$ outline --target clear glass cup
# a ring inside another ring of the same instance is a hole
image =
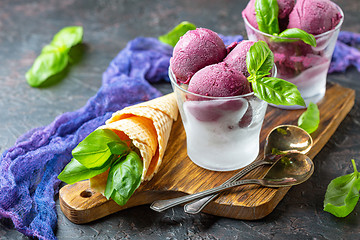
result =
[[[197,94],[187,91],[187,85],[183,84],[179,85],[169,67],[169,75],[172,87],[176,96],[179,109],[186,134],[187,146],[187,154],[192,161],[199,166],[206,169],[216,171],[229,171],[239,169],[249,164],[256,159],[259,152],[259,137],[267,106],[266,102],[258,98],[252,93],[244,95],[229,97],[210,97]],[[271,76],[276,76],[276,69],[273,69]]]
[[[248,38],[250,41],[256,41],[261,40],[266,42],[274,54],[274,58],[277,69],[277,77],[288,81],[297,85],[298,89],[307,105],[311,102],[317,103],[325,96],[326,86],[326,81],[328,70],[339,32],[344,19],[344,14],[340,7],[336,5],[342,17],[337,26],[333,29],[324,33],[314,36],[318,45],[314,48],[298,39],[290,39],[292,42],[283,42],[282,40],[290,38],[285,38],[273,36],[260,31],[252,26],[247,20],[243,15]],[[298,109],[304,107],[297,105],[291,106],[273,105],[276,107],[287,109]]]

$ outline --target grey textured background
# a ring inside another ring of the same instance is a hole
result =
[[[241,34],[246,36],[241,12],[248,1],[185,0],[181,1],[109,0],[60,0],[33,1],[21,0],[0,0],[0,151],[2,152],[13,144],[18,137],[32,128],[49,124],[57,115],[80,108],[96,93],[101,84],[101,75],[110,62],[129,40],[139,36],[156,37],[166,32],[180,22],[186,20],[226,35]],[[347,218],[341,219],[336,218],[322,210],[323,200],[326,188],[331,179],[352,171],[350,159],[355,157],[360,169],[360,114],[359,110],[360,90],[360,74],[353,68],[349,68],[345,73],[329,75],[328,80],[355,89],[357,94],[355,106],[323,149],[314,160],[315,164],[315,172],[311,179],[302,185],[292,188],[271,214],[263,219],[256,221],[243,221],[217,217],[205,214],[186,215],[180,206],[160,214],[152,211],[146,206],[137,207],[120,212],[86,225],[76,225],[68,221],[58,207],[58,221],[57,238],[63,239],[218,239],[360,239],[360,203]],[[56,32],[63,27],[69,25],[82,25],[84,29],[85,54],[81,62],[71,68],[66,78],[58,84],[44,89],[30,88],[26,82],[24,75],[45,44],[49,43]],[[337,0],[345,13],[345,21],[341,30],[360,32],[360,2],[356,0]],[[8,220],[0,220],[0,239],[28,239],[12,228]],[[171,91],[169,83],[163,83],[156,86],[164,93]]]

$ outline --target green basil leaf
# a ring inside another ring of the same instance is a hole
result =
[[[45,51],[40,54],[36,59],[34,63],[31,67],[26,74],[26,78],[29,85],[33,87],[39,87],[47,80],[52,76],[63,71],[66,67],[68,63],[69,59],[68,55],[66,51],[60,51],[53,47],[47,46]]]
[[[299,117],[298,122],[298,126],[305,130],[306,131],[310,134],[314,132],[318,128],[320,120],[320,113],[318,108],[317,105],[311,102],[310,102],[308,108],[307,106],[307,110]]]
[[[274,56],[272,52],[268,46],[264,41],[259,41],[257,42],[256,42],[252,45],[247,53],[246,60],[247,68],[250,75],[249,79],[251,79],[256,76],[257,77],[269,75],[270,70],[273,68],[274,62]]]
[[[355,162],[353,159],[352,162],[354,169],[354,173],[353,173],[333,179],[328,186],[325,196],[324,203],[324,210],[338,217],[345,217],[351,213],[359,200],[360,182],[360,173],[357,171]]]
[[[111,153],[117,155],[121,157],[122,156],[128,154],[128,153],[130,150],[130,149],[127,144],[123,141],[119,142],[117,141],[115,142],[110,142],[107,144],[109,148]]]
[[[72,159],[66,166],[62,172],[58,175],[58,179],[68,184],[72,184],[76,182],[91,178],[106,171],[110,166],[110,163],[106,165],[102,168],[97,170],[89,169],[85,167],[75,159]]]
[[[64,46],[68,49],[80,43],[81,43],[83,36],[83,28],[80,26],[70,26],[62,29],[55,35],[51,43],[51,45],[58,46],[60,46],[58,47]]]
[[[68,50],[65,45],[61,46],[57,46],[53,45],[49,44],[51,45],[47,45],[43,48],[41,53],[44,54],[42,53],[57,52],[61,52],[68,53],[69,48]]]
[[[129,199],[126,199],[120,195],[117,191],[113,191],[110,197],[111,197],[111,199],[115,201],[118,205],[122,206],[125,205],[128,200]]]
[[[108,129],[97,129],[86,137],[83,141],[78,144],[78,146],[73,149],[72,153],[73,157],[87,168],[91,169],[92,168],[100,168],[110,160],[112,153],[108,145],[108,144],[113,142],[117,143],[123,147],[123,143],[119,137],[112,131]],[[129,148],[123,148],[125,155],[129,150]],[[117,155],[122,155],[121,153]]]
[[[269,103],[277,105],[297,105],[306,106],[304,101],[300,93],[297,88],[297,86],[293,84],[282,79],[271,77],[265,77],[251,82],[254,93],[257,97]]]
[[[126,156],[120,159],[113,164],[110,169],[107,181],[106,189],[104,194],[106,198],[112,197],[114,201],[120,205],[124,205],[139,186],[141,182],[142,171],[143,169],[142,160],[136,152],[132,151]]]
[[[76,27],[68,27],[64,28],[57,33],[52,40],[51,44],[45,46],[40,55],[36,59],[31,67],[26,74],[26,78],[29,85],[33,87],[37,87],[44,86],[45,82],[54,82],[59,80],[65,76],[64,72],[65,72],[66,67],[70,61],[68,53],[70,52],[70,48],[78,44],[82,41],[83,31],[82,27],[74,26]]]
[[[110,155],[108,159],[105,161],[104,162],[101,166],[96,167],[92,167],[89,169],[94,170],[99,170],[103,168],[105,166],[109,166],[119,158],[119,156],[113,154],[111,155]]]
[[[256,0],[255,2],[255,6],[256,18],[258,25],[260,31],[273,35],[274,34],[278,34],[280,30],[279,31],[279,26],[278,17],[279,7],[277,1],[278,0]]]
[[[287,29],[282,32],[277,36],[281,37],[292,38],[296,38],[301,40],[305,43],[310,45],[314,47],[316,47],[316,41],[315,37],[311,34],[308,33],[303,30],[296,28],[290,28],[292,29]],[[282,39],[277,39],[278,41],[285,42],[297,41],[298,40]]]
[[[158,37],[159,41],[170,45],[174,47],[179,40],[181,36],[183,36],[188,30],[192,30],[196,29],[196,26],[190,22],[184,21],[182,22],[169,32],[166,34]]]

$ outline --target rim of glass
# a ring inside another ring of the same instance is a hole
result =
[[[340,21],[335,28],[323,33],[316,35],[313,36],[316,38],[318,38],[334,32],[338,30],[341,26],[344,20],[344,14],[342,10],[336,3],[332,2],[332,4],[334,4],[339,11],[341,15],[341,17]],[[276,36],[265,33],[257,29],[250,24],[245,16],[243,14],[243,19],[246,26],[248,26],[253,30],[256,32],[266,36],[280,39],[287,39],[296,40],[300,41],[300,38],[289,38]]]
[[[177,88],[187,94],[207,99],[219,100],[234,99],[238,99],[251,96],[255,96],[253,92],[248,93],[243,95],[239,95],[226,97],[221,97],[207,96],[194,93],[187,90],[183,88],[177,83],[176,78],[170,66],[169,66],[168,70],[168,74],[171,82],[174,87],[175,84],[176,88]],[[271,74],[276,77],[277,73],[277,69],[275,64],[274,63],[272,70],[273,71]]]

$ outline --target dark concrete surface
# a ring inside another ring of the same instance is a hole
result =
[[[0,152],[13,145],[18,137],[32,128],[49,124],[57,115],[80,108],[96,93],[101,84],[101,75],[115,55],[132,39],[139,36],[156,37],[166,32],[180,22],[186,20],[226,35],[237,34],[246,35],[241,12],[248,1],[185,0],[181,1],[109,0],[46,0],[39,1],[15,0],[0,0]],[[360,202],[350,215],[343,219],[337,218],[323,211],[323,200],[327,185],[334,178],[352,171],[350,159],[355,158],[360,168],[360,74],[353,68],[349,68],[345,73],[329,75],[328,80],[356,90],[356,99],[355,106],[320,153],[315,158],[315,172],[309,181],[297,187],[293,187],[270,215],[259,221],[243,221],[212,216],[206,214],[188,215],[183,212],[182,207],[177,207],[162,213],[151,211],[148,206],[137,207],[120,212],[86,225],[75,225],[66,219],[58,207],[58,226],[56,234],[59,239],[229,239],[360,239]],[[28,87],[24,75],[45,44],[49,43],[53,35],[61,28],[70,25],[84,25],[85,53],[81,62],[71,68],[66,78],[59,83],[48,88],[40,89]],[[337,0],[345,13],[345,21],[341,29],[360,33],[360,2],[356,0]],[[1,220],[0,225],[0,239],[28,239],[12,228],[8,221]],[[156,85],[164,93],[172,91],[168,82]]]

